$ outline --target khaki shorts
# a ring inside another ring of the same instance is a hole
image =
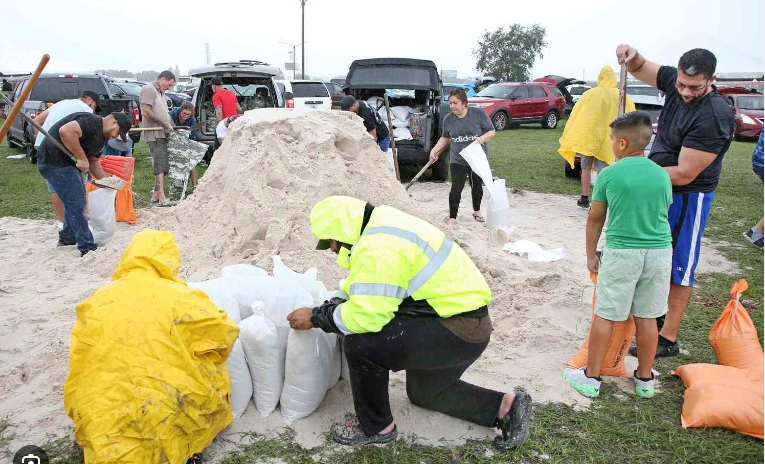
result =
[[[604,319],[616,322],[628,319],[630,312],[634,317],[650,319],[666,315],[672,267],[672,249],[616,249],[604,247],[596,290],[595,314]]]
[[[148,142],[149,147],[152,159],[154,175],[165,174],[169,173],[168,138],[162,138],[152,142]]]
[[[587,156],[580,154],[580,164],[582,170],[589,170],[591,167],[593,172],[598,173],[608,165],[603,161],[591,156]]]

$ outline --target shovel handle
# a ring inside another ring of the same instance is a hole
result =
[[[408,190],[411,186],[415,184],[421,176],[434,162],[435,161],[429,160],[427,164],[420,170],[410,182],[406,185],[405,190]]]
[[[14,120],[21,110],[24,103],[26,101],[43,70],[51,58],[48,54],[44,54],[21,94],[15,103],[9,115],[0,129],[0,143],[3,140],[10,128]]]
[[[619,96],[618,105],[618,117],[624,114],[626,110],[626,91],[627,71],[627,67],[626,63],[622,63],[620,70]]]

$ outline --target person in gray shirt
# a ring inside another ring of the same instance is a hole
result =
[[[496,133],[489,117],[482,108],[469,107],[465,89],[458,88],[449,93],[449,105],[451,112],[444,119],[443,123],[442,136],[430,152],[430,160],[435,162],[447,146],[449,146],[452,187],[449,196],[449,205],[450,213],[447,224],[451,225],[455,224],[462,192],[467,178],[470,175],[473,210],[473,218],[479,222],[485,222],[481,212],[481,204],[483,193],[483,186],[481,178],[472,170],[467,162],[460,154],[463,149],[475,141],[481,145],[488,158],[488,148],[486,144]]]

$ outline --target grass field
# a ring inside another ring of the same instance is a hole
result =
[[[532,435],[525,444],[513,452],[497,453],[489,442],[471,442],[457,448],[426,448],[402,441],[385,447],[365,447],[344,455],[328,445],[306,450],[295,444],[289,432],[279,438],[253,437],[250,444],[224,458],[226,464],[260,462],[270,458],[297,463],[324,462],[341,463],[458,463],[463,462],[588,463],[624,462],[637,463],[742,463],[763,462],[763,442],[722,429],[683,429],[680,424],[684,388],[679,380],[665,374],[681,364],[716,361],[707,337],[710,328],[727,302],[729,289],[737,278],[747,278],[751,288],[744,297],[756,301],[756,308],[751,312],[762,337],[763,305],[763,253],[747,243],[740,234],[763,217],[763,187],[751,170],[751,153],[755,144],[734,142],[724,160],[722,177],[705,237],[720,245],[719,250],[742,269],[741,275],[701,274],[680,335],[680,344],[691,353],[686,356],[657,361],[657,367],[662,373],[662,390],[653,400],[641,400],[633,395],[623,395],[613,384],[605,383],[600,399],[595,400],[589,410],[577,411],[560,404],[535,404]],[[556,152],[563,125],[555,130],[544,130],[532,126],[500,132],[490,145],[493,175],[507,179],[507,186],[528,190],[572,195],[567,201],[575,201],[580,188],[578,180],[565,178],[563,160]],[[54,218],[45,185],[34,166],[24,160],[7,160],[7,155],[21,151],[0,147],[0,215],[30,218]],[[147,146],[142,142],[137,148],[136,192],[140,195],[137,206],[147,206],[152,179]],[[82,463],[81,455],[69,437],[54,437],[46,447],[56,458],[53,463]],[[4,425],[0,417],[0,457],[4,438],[13,433],[12,421]],[[411,177],[414,170],[406,169],[405,176]]]

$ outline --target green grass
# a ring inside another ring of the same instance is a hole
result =
[[[717,248],[741,269],[740,275],[708,274],[700,276],[680,334],[680,342],[691,354],[680,358],[658,360],[657,367],[662,373],[662,390],[653,400],[643,400],[622,392],[613,384],[605,383],[600,397],[587,411],[578,411],[561,404],[535,404],[532,435],[524,445],[513,452],[497,453],[488,441],[472,441],[460,447],[424,447],[405,440],[387,446],[342,450],[328,443],[312,449],[302,448],[294,442],[294,433],[289,428],[277,437],[249,435],[238,451],[226,454],[224,464],[250,463],[277,458],[292,463],[428,463],[439,464],[469,462],[580,463],[630,462],[639,463],[739,463],[762,462],[764,442],[722,429],[683,429],[680,424],[684,388],[678,379],[666,374],[683,363],[714,362],[715,357],[708,341],[709,330],[727,302],[730,287],[739,278],[747,278],[751,288],[743,297],[756,301],[756,308],[750,312],[763,338],[763,254],[745,241],[740,234],[763,217],[763,186],[751,170],[751,153],[755,144],[734,142],[724,159],[722,176],[705,236],[722,245]],[[492,165],[495,176],[507,179],[507,186],[529,190],[572,195],[573,202],[580,189],[579,180],[564,177],[564,162],[556,152],[565,119],[556,130],[546,130],[531,126],[500,132],[490,144]],[[6,160],[9,150],[3,145],[0,155],[0,215],[30,218],[53,218],[44,182],[34,166],[25,161]],[[137,146],[136,192],[141,196],[136,206],[146,206],[152,183],[151,167],[145,142]],[[61,463],[82,463],[81,454],[69,437],[54,437],[46,444]],[[0,456],[10,434],[11,424],[0,421]],[[417,170],[406,167],[403,178],[410,178]]]

